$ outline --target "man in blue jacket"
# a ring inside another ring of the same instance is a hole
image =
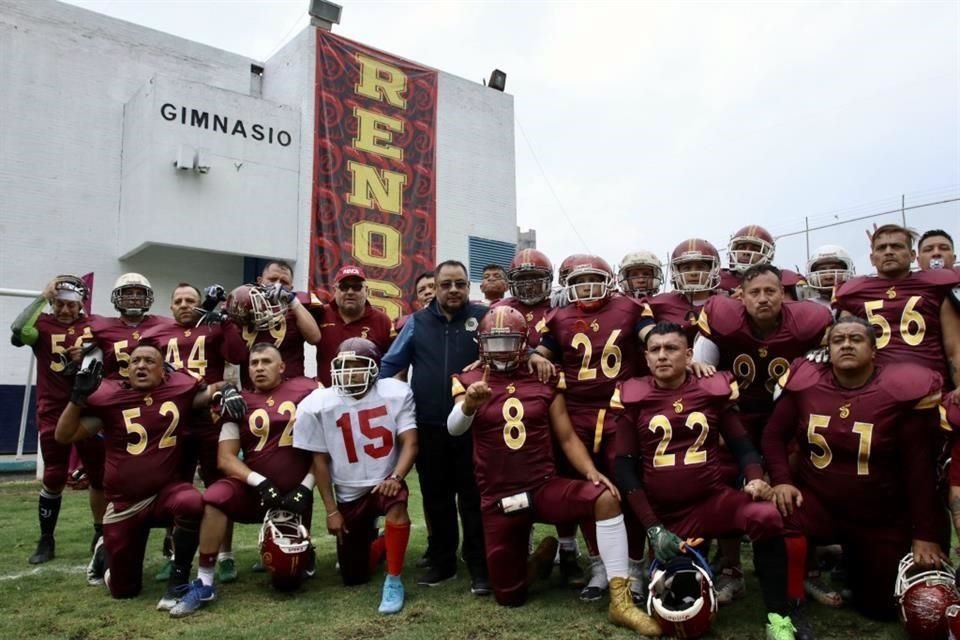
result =
[[[435,270],[436,297],[429,305],[410,316],[381,364],[381,377],[393,377],[413,366],[411,385],[415,399],[420,443],[417,466],[426,517],[431,523],[430,566],[418,582],[422,585],[435,586],[456,576],[459,529],[457,519],[458,504],[464,533],[463,556],[471,575],[471,593],[488,596],[489,592],[478,491],[473,474],[472,439],[450,437],[446,427],[447,416],[452,408],[451,376],[478,359],[477,329],[487,307],[469,302],[470,283],[465,265],[450,259],[439,264]]]

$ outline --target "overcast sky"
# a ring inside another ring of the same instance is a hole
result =
[[[338,34],[478,82],[496,67],[507,72],[507,92],[515,96],[518,223],[538,230],[538,245],[557,263],[569,253],[589,251],[616,263],[629,250],[647,247],[663,255],[688,236],[702,236],[722,248],[735,229],[754,222],[778,235],[803,228],[805,215],[813,226],[895,208],[906,193],[906,205],[960,197],[960,2],[701,2],[418,2],[345,1]],[[73,0],[73,4],[264,61],[308,24],[307,1],[97,1]],[[828,242],[843,243],[857,259],[859,273],[867,272],[865,229],[874,220],[853,223],[811,234],[811,247]],[[908,224],[919,229],[944,227],[960,241],[960,202],[906,212]],[[806,260],[803,236],[780,240],[775,263],[790,268]],[[900,221],[898,214],[875,220],[879,223]]]

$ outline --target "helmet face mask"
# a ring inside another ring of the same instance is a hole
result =
[[[487,312],[479,324],[478,331],[479,356],[482,363],[495,371],[511,371],[517,368],[524,360],[526,353],[528,325],[522,313],[510,307],[498,306]]]
[[[282,591],[291,591],[297,589],[304,579],[312,546],[309,533],[304,526],[299,515],[285,510],[276,509],[266,512],[259,536],[259,547],[262,564],[271,575],[271,580],[275,588]]]
[[[511,295],[524,304],[530,306],[536,305],[543,301],[549,296],[552,284],[553,274],[553,267],[546,255],[534,249],[525,249],[517,254],[512,261],[507,276]]]
[[[340,396],[357,398],[365,395],[375,384],[379,374],[379,367],[381,355],[376,345],[367,338],[347,338],[340,344],[337,355],[332,359],[330,369],[332,385]]]
[[[912,554],[908,553],[900,562],[894,595],[899,608],[900,617],[910,638],[917,639],[937,639],[946,637],[948,630],[948,608],[960,604],[960,592],[957,588],[954,567],[944,562],[939,569],[924,569],[914,564]]]
[[[697,238],[693,238],[680,243],[673,251],[671,255],[670,267],[671,283],[675,289],[684,293],[694,293],[714,290],[720,285],[720,258],[719,253],[713,245],[707,241]]]
[[[775,254],[775,245],[773,237],[764,228],[754,225],[750,225],[739,230],[732,236],[728,246],[729,270],[744,273],[749,267],[759,264],[771,264]]]
[[[117,280],[111,294],[111,301],[117,311],[126,316],[142,316],[148,312],[154,301],[154,296],[152,288],[148,280],[140,274],[131,272],[121,275]]]
[[[710,570],[704,559],[695,550],[688,548],[686,553],[679,555],[664,565],[653,562],[647,602],[648,613],[659,622],[665,635],[689,638],[695,638],[708,634],[718,608],[717,598]]]
[[[577,260],[572,263],[571,267],[565,278],[565,295],[568,302],[573,303],[586,310],[593,310],[601,307],[615,290],[615,277],[612,270],[604,260],[597,256],[584,255],[572,257]]]
[[[848,252],[838,245],[825,245],[818,248],[809,261],[807,267],[807,275],[806,279],[809,286],[820,291],[827,291],[851,278],[855,275],[854,263]]]
[[[251,328],[257,331],[267,331],[278,328],[285,322],[285,311],[282,305],[277,302],[273,302],[267,297],[263,288],[258,285],[241,285],[230,292],[224,305],[224,309],[233,321],[242,326]]]

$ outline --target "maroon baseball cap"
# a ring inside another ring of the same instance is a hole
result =
[[[349,278],[357,278],[361,280],[367,280],[364,272],[361,267],[350,265],[345,265],[337,271],[334,281],[334,285],[338,284],[343,280]]]

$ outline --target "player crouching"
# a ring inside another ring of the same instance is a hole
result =
[[[386,574],[379,611],[383,615],[397,613],[403,608],[405,596],[401,575],[410,532],[410,523],[407,509],[408,491],[404,478],[413,466],[417,453],[417,433],[413,396],[408,384],[392,378],[378,379],[381,354],[372,342],[363,338],[351,338],[342,342],[331,364],[332,387],[315,391],[302,402],[298,410],[293,446],[313,452],[313,468],[318,488],[327,513],[327,531],[337,537],[337,555],[344,584],[350,586],[369,582],[371,575],[370,551],[376,517],[385,516]]]
[[[480,323],[478,333],[482,368],[454,376],[453,391],[456,403],[448,418],[448,432],[458,436],[473,428],[475,474],[480,493],[489,577],[497,603],[516,607],[526,602],[529,579],[536,575],[536,567],[527,568],[527,541],[533,522],[564,523],[595,519],[599,552],[608,573],[610,597],[609,616],[614,623],[649,635],[660,635],[660,625],[635,606],[629,591],[627,537],[617,491],[611,482],[599,473],[571,424],[561,392],[565,386],[562,378],[544,385],[522,365],[526,349],[527,323],[522,313],[503,305],[491,309]],[[586,480],[556,477],[551,436],[555,436],[572,465]],[[548,537],[533,556],[532,565],[546,559],[547,572],[552,565],[557,540]]]
[[[264,523],[261,540],[285,539],[292,536],[274,535],[275,530],[291,523],[296,541],[286,555],[270,553],[269,558],[293,555],[297,561],[289,562],[263,563],[270,571],[274,586],[281,590],[295,590],[306,573],[312,572],[313,552],[308,536],[298,534],[301,515],[306,531],[310,526],[314,482],[309,455],[293,447],[293,431],[298,403],[319,386],[315,380],[303,377],[284,379],[285,366],[278,348],[268,343],[256,343],[250,350],[248,371],[254,390],[241,392],[246,410],[238,421],[224,421],[220,432],[218,450],[218,466],[226,476],[210,485],[203,496],[204,508],[200,531],[198,576],[185,596],[170,611],[172,618],[191,615],[204,604],[215,600],[214,575],[217,556],[230,522]],[[301,538],[306,538],[306,546],[302,549]],[[279,515],[275,509],[285,510]]]

